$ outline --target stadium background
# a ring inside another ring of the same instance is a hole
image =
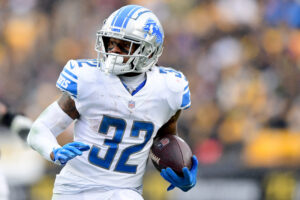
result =
[[[162,22],[165,33],[164,52],[158,64],[183,71],[189,80],[192,97],[192,107],[184,113],[180,121],[179,134],[190,144],[200,163],[197,186],[187,194],[176,190],[166,193],[167,184],[149,162],[149,169],[144,180],[144,196],[146,200],[172,199],[225,200],[291,200],[300,199],[299,171],[300,161],[300,2],[296,0],[156,0],[149,1],[85,0],[0,0],[0,100],[8,104],[12,110],[24,113],[33,119],[50,103],[58,97],[60,93],[55,87],[56,79],[67,60],[81,58],[95,58],[96,54],[94,50],[95,34],[105,18],[114,10],[126,4],[140,4],[152,9]],[[55,174],[61,169],[45,161],[1,127],[1,152],[0,165],[8,177],[11,193],[11,199],[23,200],[27,199],[38,200],[50,200]]]

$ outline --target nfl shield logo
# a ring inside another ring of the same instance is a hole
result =
[[[128,102],[128,108],[132,109],[135,108],[135,102],[131,100]]]
[[[168,138],[164,138],[160,140],[160,143],[164,146],[168,144],[169,144],[170,140]]]
[[[162,138],[158,144],[158,148],[161,149],[168,144],[169,144],[170,140],[167,138],[163,138],[163,140]]]

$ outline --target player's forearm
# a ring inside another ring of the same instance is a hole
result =
[[[57,103],[55,102],[49,106],[38,118],[33,124],[28,136],[27,141],[30,146],[35,150],[39,152],[43,157],[52,162],[51,154],[54,148],[60,147],[56,139],[57,136],[61,133],[71,124],[73,120],[65,113],[61,109]]]
[[[54,148],[57,148],[61,146],[57,142],[56,138],[46,125],[44,125],[40,120],[36,120],[38,121],[35,121],[29,133],[27,138],[27,142],[32,148],[38,152],[46,159],[50,161],[54,160],[52,159],[51,159],[50,155]]]

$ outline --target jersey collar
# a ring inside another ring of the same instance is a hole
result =
[[[131,92],[132,97],[133,96],[145,86],[147,80],[147,76],[146,75],[146,79],[139,85],[138,86],[136,89]],[[130,92],[126,84],[122,81],[121,81],[124,86],[129,93],[130,93]]]

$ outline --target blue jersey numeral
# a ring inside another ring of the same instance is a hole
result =
[[[107,116],[103,116],[103,118],[99,129],[99,133],[107,134],[110,127],[114,127],[115,131],[114,135],[112,139],[105,139],[104,143],[108,148],[106,154],[104,158],[100,158],[98,155],[101,150],[102,149],[94,145],[90,151],[89,158],[90,163],[103,168],[109,169],[113,160],[117,153],[119,143],[121,143],[126,127],[126,121],[120,118],[114,118]],[[116,171],[127,173],[136,173],[137,165],[131,165],[127,164],[130,155],[139,151],[141,151],[150,139],[153,133],[154,129],[154,125],[149,122],[144,122],[134,121],[131,131],[131,137],[139,137],[141,130],[146,132],[144,141],[143,143],[131,146],[123,150],[117,163],[114,169]]]
[[[159,67],[159,72],[163,74],[172,73],[174,73],[176,77],[182,78],[182,74],[179,72],[173,69],[163,68],[165,67]]]
[[[106,139],[104,142],[105,145],[109,146],[106,155],[104,159],[98,157],[98,152],[99,154],[100,148],[99,147],[93,146],[90,152],[89,157],[89,161],[93,164],[101,167],[107,169],[109,169],[112,162],[116,154],[118,149],[118,145],[121,141],[126,127],[126,123],[123,119],[115,118],[104,116],[101,123],[99,130],[99,133],[107,134],[109,127],[114,127],[115,129],[115,133],[113,138],[111,139]]]
[[[137,165],[130,165],[126,164],[127,161],[130,155],[139,151],[142,150],[147,143],[150,139],[154,130],[154,125],[151,123],[147,122],[143,122],[135,121],[132,128],[131,135],[133,137],[139,137],[139,135],[141,131],[145,131],[146,132],[144,142],[140,144],[128,147],[123,151],[121,156],[116,166],[115,170],[117,171],[129,173],[136,173]]]
[[[97,63],[96,59],[83,59],[79,60],[76,60],[76,62],[77,62],[79,67],[80,67],[84,66],[82,65],[83,63],[86,64],[91,67],[97,67]]]

